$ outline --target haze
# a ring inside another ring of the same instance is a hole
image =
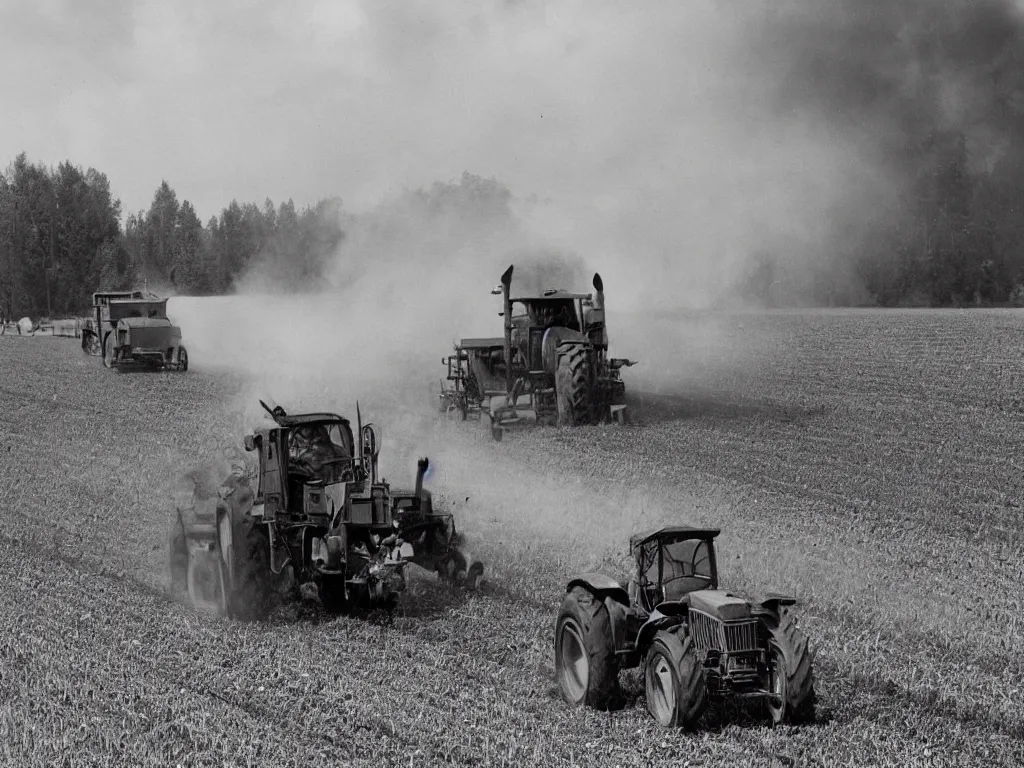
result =
[[[742,259],[758,245],[785,240],[791,248],[820,239],[823,217],[844,191],[838,180],[854,176],[859,164],[800,115],[779,116],[770,109],[774,83],[749,53],[751,33],[761,24],[765,3],[661,2],[640,6],[611,2],[445,2],[305,0],[287,4],[264,2],[50,2],[8,3],[0,13],[0,83],[5,94],[0,139],[12,159],[18,150],[54,163],[66,158],[107,173],[127,212],[147,207],[161,178],[194,204],[204,222],[234,198],[245,201],[294,199],[299,206],[338,194],[349,210],[364,210],[404,190],[457,179],[463,171],[500,180],[522,199],[534,195],[549,203],[534,214],[548,241],[582,252],[616,289],[623,306],[642,300],[635,279],[637,265],[663,288],[662,274],[673,277],[671,291],[658,291],[658,303],[671,307],[683,292],[695,300],[728,278],[722,266]]]

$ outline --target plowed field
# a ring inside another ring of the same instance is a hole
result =
[[[194,354],[188,374],[107,371],[68,338],[2,336],[0,342],[0,763],[6,765],[691,765],[1018,765],[1024,762],[1024,474],[1024,313],[1012,311],[854,311],[714,315],[660,321],[661,358],[632,354],[643,334],[613,334],[614,352],[643,360],[626,374],[633,416],[631,425],[514,433],[495,444],[482,425],[438,418],[424,383],[297,404],[350,411],[354,398],[385,431],[384,468],[394,484],[411,482],[417,453],[435,461],[432,489],[452,503],[475,552],[486,561],[488,581],[479,593],[465,594],[419,572],[395,617],[330,618],[310,598],[257,625],[202,618],[166,598],[166,530],[180,472],[235,437],[258,410],[239,410],[242,375],[219,371]],[[717,707],[694,734],[660,730],[646,713],[638,674],[622,675],[630,702],[613,713],[569,710],[553,684],[553,624],[566,578],[574,571],[596,566],[623,577],[629,532],[671,520],[721,527],[719,562],[725,586],[794,593],[817,654],[818,723],[770,730],[753,710]]]

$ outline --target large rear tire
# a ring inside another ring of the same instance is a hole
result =
[[[706,685],[704,671],[696,655],[696,650],[690,638],[666,631],[658,631],[647,653],[645,664],[645,694],[648,711],[662,727],[675,727],[692,728],[705,709]]]
[[[592,419],[591,386],[591,362],[588,348],[582,345],[575,345],[559,356],[555,379],[558,426],[572,426],[591,423]]]
[[[772,657],[769,676],[769,689],[775,695],[767,700],[766,708],[773,724],[787,723],[796,724],[811,722],[815,719],[816,698],[813,675],[813,653],[805,634],[797,625],[795,617],[788,608],[782,608],[777,623],[769,627],[769,650]]]
[[[555,660],[556,676],[563,699],[572,706],[587,706],[597,709],[609,709],[615,704],[619,696],[618,668],[608,609],[593,593],[581,587],[575,587],[563,600],[556,623],[555,638]]]

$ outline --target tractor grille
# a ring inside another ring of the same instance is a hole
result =
[[[731,653],[757,649],[757,619],[725,623],[702,612],[691,609],[689,613],[690,631],[697,648],[702,650],[713,649]]]
[[[750,650],[758,648],[757,633],[757,620],[725,623],[724,626],[727,648],[731,652]]]

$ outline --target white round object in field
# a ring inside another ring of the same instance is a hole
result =
[[[20,329],[23,334],[32,332],[33,326],[31,319],[28,317],[23,317],[18,321],[17,325]]]

